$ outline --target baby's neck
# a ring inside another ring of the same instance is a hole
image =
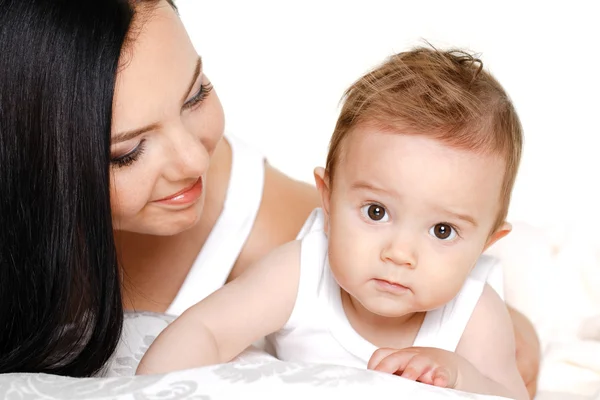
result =
[[[412,346],[420,328],[426,313],[417,312],[407,314],[397,317],[387,317],[376,314],[368,310],[358,301],[341,288],[341,294],[344,311],[349,322],[356,332],[369,342],[378,347],[391,347],[400,348]]]

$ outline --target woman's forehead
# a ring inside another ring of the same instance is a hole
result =
[[[117,77],[113,110],[113,132],[129,131],[154,122],[175,109],[179,110],[182,96],[185,96],[198,62],[198,56],[181,21],[171,6],[166,2],[160,2],[151,13],[144,13],[135,24],[128,46],[123,50],[121,65]]]

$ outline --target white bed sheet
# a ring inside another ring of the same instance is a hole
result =
[[[116,354],[102,378],[75,379],[39,374],[9,374],[0,376],[0,399],[90,399],[147,400],[183,399],[208,400],[259,399],[419,399],[446,400],[450,399],[497,400],[501,397],[479,395],[435,387],[407,380],[393,375],[358,369],[337,366],[283,362],[256,348],[252,347],[230,363],[152,376],[132,376],[142,355],[157,334],[168,324],[170,317],[148,313],[127,313],[125,323],[125,333]]]

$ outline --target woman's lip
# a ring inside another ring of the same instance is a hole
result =
[[[169,204],[176,205],[180,205],[190,203],[196,201],[200,196],[202,192],[203,187],[202,182],[202,177],[200,177],[194,184],[189,187],[184,189],[181,191],[167,197],[154,201],[157,203]]]

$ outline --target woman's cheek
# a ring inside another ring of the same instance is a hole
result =
[[[214,90],[206,101],[205,108],[197,111],[191,115],[187,123],[192,125],[187,127],[196,132],[199,135],[200,139],[210,156],[212,155],[217,145],[224,135],[224,127],[225,123],[224,118],[224,113],[219,99]]]
[[[146,205],[151,200],[149,195],[153,192],[147,179],[137,179],[133,176],[123,176],[123,174],[115,173],[112,179],[111,190],[111,204],[113,219],[117,221],[123,221],[133,217],[139,213]]]

